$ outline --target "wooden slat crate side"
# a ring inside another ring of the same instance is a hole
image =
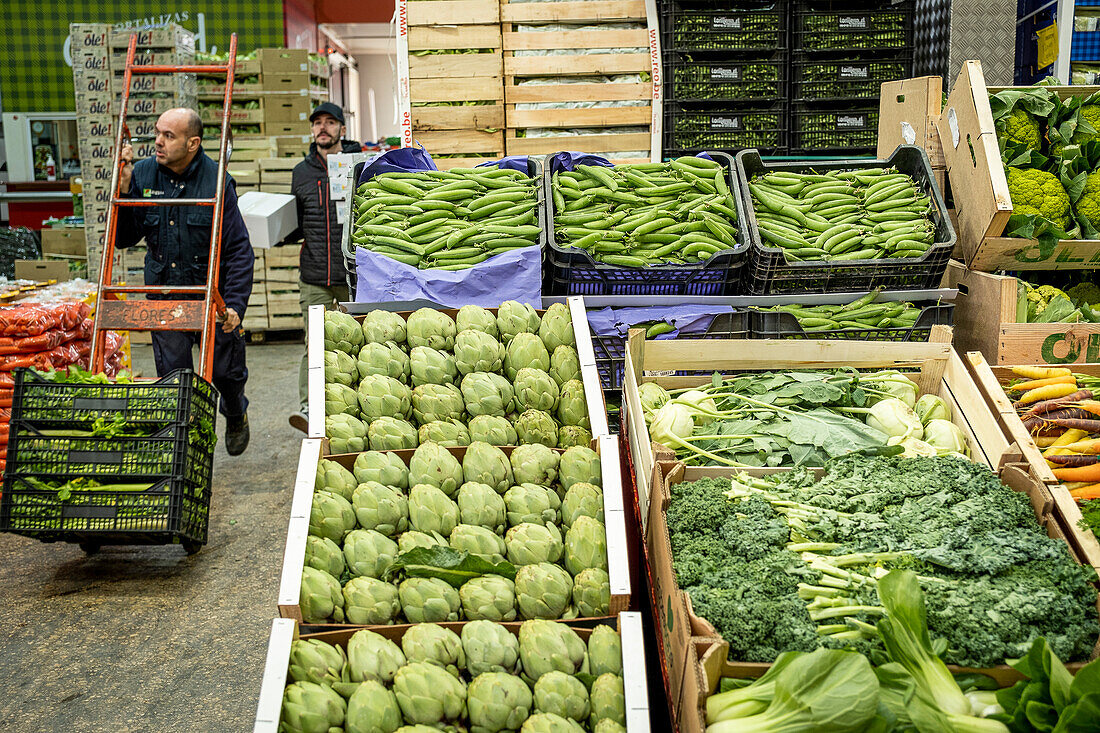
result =
[[[622,133],[618,134],[579,135],[544,137],[509,137],[506,141],[507,155],[546,155],[566,150],[581,150],[595,154],[650,150],[651,138],[648,133]],[[647,158],[637,162],[649,162]],[[628,161],[616,160],[617,164]],[[516,131],[509,130],[510,135]]]
[[[503,152],[487,156],[477,157],[441,158],[433,158],[433,161],[439,170],[449,170],[453,168],[470,168],[482,163],[503,157]]]
[[[443,26],[442,27],[428,26],[413,27],[409,28],[408,41],[408,51],[452,49],[497,49],[502,48],[502,40],[501,25],[489,25]]]
[[[504,104],[452,107],[413,107],[411,111],[413,129],[428,131],[458,129],[485,129],[490,128],[499,129],[505,127],[505,115]]]
[[[456,78],[443,77],[432,79],[420,79],[410,80],[410,104],[452,101],[503,101],[504,97],[503,81],[501,77],[486,77]]]
[[[533,50],[649,48],[648,32],[644,29],[630,30],[609,29],[603,30],[550,31],[517,31],[506,28],[502,35],[503,50],[508,51]],[[464,47],[476,47],[471,43]]]
[[[414,130],[414,138],[431,154],[466,153],[472,156],[490,155],[503,155],[504,146],[502,132],[487,132],[480,130],[424,131]]]
[[[515,110],[513,105],[509,105],[507,113],[507,127],[512,128],[543,127],[561,127],[565,128],[594,127],[633,126],[649,125],[651,118],[650,106],[580,109],[557,109]]]
[[[652,96],[652,86],[648,83],[598,83],[528,84],[511,84],[503,87],[505,103],[509,104],[530,103],[624,101],[649,101]]]
[[[498,0],[415,0],[407,3],[408,23],[410,27],[420,26],[494,24],[500,22],[500,6]]]
[[[506,23],[588,23],[640,21],[646,21],[646,9],[644,0],[588,0],[557,2],[509,2],[502,0],[500,7],[500,20]]]
[[[1051,253],[1045,257],[1040,254],[1037,240],[1003,237],[986,237],[971,255],[970,265],[971,269],[987,272],[1006,270],[1038,270],[1042,271],[1092,269],[1100,268],[1100,240],[1060,240]]]
[[[509,55],[503,60],[504,75],[509,76],[552,76],[601,75],[649,73],[651,66],[650,56],[646,53],[606,53],[602,54],[578,54],[547,56],[519,56]]]
[[[498,49],[490,53],[462,54],[434,54],[422,56],[409,54],[409,71],[410,79],[429,79],[441,77],[470,77],[503,76],[502,51]]]

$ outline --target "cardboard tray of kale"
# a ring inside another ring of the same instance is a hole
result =
[[[725,170],[721,180],[729,190],[726,201],[732,199],[733,207],[722,206],[736,213],[738,228],[723,243],[731,248],[716,251],[703,261],[678,264],[653,264],[659,259],[634,257],[623,260],[615,256],[616,244],[645,235],[652,239],[655,253],[671,247],[675,254],[688,254],[692,247],[705,246],[691,241],[692,226],[707,219],[720,230],[733,229],[728,212],[720,217],[709,212],[694,215],[677,211],[666,217],[653,216],[651,220],[635,226],[629,224],[636,215],[631,212],[630,205],[663,200],[654,197],[646,198],[618,191],[608,192],[624,203],[626,216],[619,219],[629,231],[614,230],[615,223],[605,228],[561,226],[557,210],[565,202],[567,215],[578,212],[567,207],[587,198],[579,213],[592,215],[597,199],[591,196],[568,198],[556,190],[554,156],[549,156],[544,165],[543,183],[547,210],[544,230],[544,295],[734,295],[740,288],[741,270],[748,248],[743,226],[744,217],[739,196],[735,195],[734,160],[728,154],[713,152],[707,154]],[[676,170],[677,161],[663,164],[650,163],[639,166],[596,167],[632,178],[632,189],[640,177],[635,171],[645,171],[647,175]],[[664,187],[661,196],[666,201],[685,195],[682,183]],[[564,246],[573,231],[586,235],[577,242],[583,247]],[[680,227],[687,233],[683,236],[663,234],[661,228]],[[617,213],[607,217],[599,217],[595,224],[606,225]],[[665,180],[689,175],[661,176]],[[702,240],[714,234],[708,229]],[[601,247],[609,251],[605,254],[598,253]],[[630,266],[621,265],[617,262],[631,262]],[[593,255],[593,251],[600,255],[600,262]],[[662,223],[663,227],[645,230]]]
[[[756,150],[744,151],[736,155],[741,203],[744,216],[742,229],[747,235],[750,246],[745,288],[751,294],[764,295],[791,293],[871,290],[877,287],[893,290],[909,290],[938,287],[956,241],[956,235],[925,151],[915,146],[899,146],[887,160],[847,160],[778,162],[765,164]],[[931,208],[928,217],[934,229],[933,242],[920,256],[873,259],[815,260],[789,261],[782,247],[765,243],[759,227],[750,184],[758,175],[775,172],[801,174],[891,168],[910,177],[920,193],[928,197]]]
[[[773,51],[787,47],[787,2],[783,0],[740,0],[719,7],[689,7],[683,2],[664,2],[660,8],[663,48],[672,51]]]

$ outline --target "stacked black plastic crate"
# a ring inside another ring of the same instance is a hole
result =
[[[858,155],[874,153],[877,142],[879,91],[881,83],[911,76],[913,61],[913,0],[891,3],[839,2],[829,0],[798,0],[792,8],[791,21],[792,54],[791,61],[791,109],[790,152],[824,155]]]
[[[665,85],[664,153],[667,158],[713,149],[731,153],[747,148],[757,148],[766,154],[784,154],[788,148],[789,6],[784,0],[738,0],[723,2],[700,0],[669,0],[660,6]]]

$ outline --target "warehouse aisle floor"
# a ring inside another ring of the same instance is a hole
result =
[[[107,547],[89,558],[75,545],[40,542],[0,533],[0,731],[19,732],[207,733],[251,730],[257,702],[271,621],[274,613],[292,490],[302,434],[288,426],[287,417],[297,400],[297,375],[302,346],[294,341],[248,346],[251,444],[243,456],[230,458],[223,447],[224,420],[219,418],[209,543],[191,558],[179,546]],[[154,374],[150,347],[140,347],[135,362],[147,374]]]

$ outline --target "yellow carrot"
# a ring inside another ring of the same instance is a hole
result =
[[[1061,376],[1044,379],[1026,381],[1010,386],[1011,391],[1026,391],[1055,384],[1072,384],[1076,385],[1076,378],[1072,375]]]
[[[1072,394],[1078,390],[1075,384],[1053,384],[1044,387],[1040,387],[1029,391],[1024,394],[1017,404],[1025,405],[1046,400],[1054,399]]]
[[[1064,447],[1080,440],[1088,435],[1086,431],[1078,429],[1068,429],[1049,447],[1043,451],[1043,456],[1047,457],[1051,455],[1062,455],[1067,452]],[[1060,465],[1048,460],[1047,463],[1051,468],[1058,468]]]
[[[1093,455],[1100,454],[1100,438],[1087,440],[1079,441],[1063,446],[1064,450],[1072,453]]]
[[[1033,438],[1036,445],[1040,448],[1048,448],[1054,446],[1061,436],[1037,436]]]
[[[1061,376],[1072,375],[1072,371],[1068,368],[1060,367],[1020,366],[1015,366],[1011,368],[1012,373],[1030,379],[1043,379]]]

